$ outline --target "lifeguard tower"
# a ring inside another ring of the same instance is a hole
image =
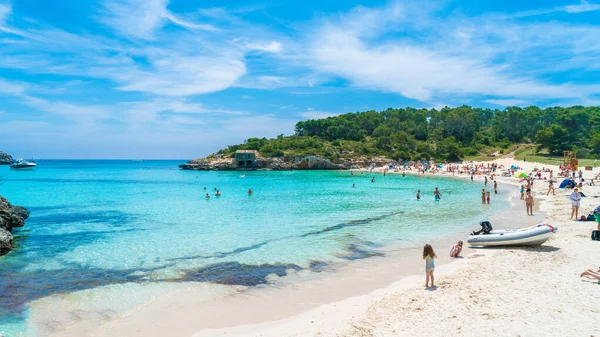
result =
[[[574,151],[564,151],[564,165],[568,165],[571,169],[573,171],[577,171],[578,169],[578,160],[576,157],[576,152]]]

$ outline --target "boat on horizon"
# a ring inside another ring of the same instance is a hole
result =
[[[19,158],[12,164],[10,166],[11,169],[20,170],[30,170],[36,167],[37,165],[36,163],[32,161],[28,161],[21,158]]]

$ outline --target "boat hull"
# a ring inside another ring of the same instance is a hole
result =
[[[486,247],[487,246],[537,246],[544,243],[556,232],[557,228],[546,224],[541,224],[536,226],[512,230],[494,230],[489,234],[471,235],[468,240],[469,245],[474,246]]]
[[[37,166],[35,165],[11,165],[10,168],[14,170],[31,170]]]

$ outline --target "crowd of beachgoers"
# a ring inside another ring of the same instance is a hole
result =
[[[509,166],[494,162],[483,162],[465,161],[460,163],[413,162],[398,166],[392,164],[382,167],[371,167],[366,170],[370,172],[391,173],[429,175],[436,175],[440,174],[466,177],[473,181],[483,179],[484,188],[482,189],[481,198],[482,204],[490,204],[491,192],[485,188],[490,184],[493,188],[494,194],[498,194],[498,177],[515,178],[511,182],[520,186],[520,199],[524,202],[527,216],[532,216],[535,202],[532,190],[536,182],[547,184],[546,196],[556,195],[557,176],[562,178],[564,179],[560,187],[572,191],[569,196],[571,203],[570,220],[581,221],[593,221],[597,223],[597,230],[600,231],[600,204],[585,215],[580,215],[581,200],[586,196],[582,192],[584,185],[595,186],[595,180],[600,179],[600,173],[594,175],[586,181],[583,172],[580,168],[561,164],[557,167],[540,165],[541,169],[536,165],[523,167],[513,164]],[[423,249],[423,258],[426,262],[426,278],[425,287],[435,287],[433,280],[434,262],[436,255],[431,245],[426,244]],[[581,273],[581,277],[587,277],[597,279],[600,285],[600,270],[589,269]],[[450,257],[459,257],[464,243],[460,241],[450,249]],[[436,187],[432,194],[437,202],[441,200],[441,191]],[[420,200],[422,196],[421,189],[416,192],[416,198]],[[554,175],[554,169],[558,169],[558,175]],[[370,180],[375,183],[375,176]]]

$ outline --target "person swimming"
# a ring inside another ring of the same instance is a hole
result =
[[[252,189],[249,189],[248,191],[248,195],[252,195],[253,193]]]
[[[218,197],[221,196],[221,193],[218,189],[215,195],[216,196]]]
[[[210,199],[210,195],[207,193],[205,197],[205,199]]]
[[[355,188],[355,184],[352,184],[352,187]]]

